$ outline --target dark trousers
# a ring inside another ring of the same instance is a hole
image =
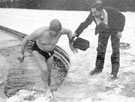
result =
[[[111,56],[112,70],[111,74],[118,76],[117,75],[119,69],[120,63],[120,54],[119,50],[120,44],[120,39],[119,39],[116,37],[117,33],[116,31],[109,31],[109,33],[99,33],[98,42],[97,52],[96,65],[96,69],[100,70],[101,71],[102,71],[104,64],[106,50],[109,37],[111,37],[112,54]]]

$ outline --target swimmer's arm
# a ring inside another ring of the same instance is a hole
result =
[[[72,31],[68,29],[64,28],[62,30],[62,34],[67,34],[69,40],[71,40],[73,35],[72,36]]]
[[[43,29],[40,29],[36,30],[32,33],[24,38],[23,43],[22,41],[21,53],[23,56],[27,45],[29,41],[37,39],[42,33],[41,34],[42,30]]]
[[[69,45],[70,49],[74,52],[72,53],[76,53],[78,51],[73,47],[72,42],[72,36],[73,38],[72,31],[71,30],[63,28],[62,30],[62,34],[67,34],[69,41]]]

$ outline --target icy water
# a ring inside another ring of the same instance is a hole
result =
[[[90,41],[91,45],[89,49],[86,52],[80,51],[76,54],[73,54],[70,50],[68,46],[68,41],[66,37],[67,36],[62,37],[58,43],[65,51],[69,54],[71,62],[70,71],[69,69],[68,75],[61,87],[54,93],[55,97],[54,102],[115,102],[134,102],[135,100],[135,52],[134,54],[135,48],[135,25],[133,21],[134,21],[135,13],[127,12],[123,14],[125,14],[127,19],[126,21],[126,25],[121,42],[129,43],[131,48],[127,49],[121,49],[121,54],[120,52],[121,58],[121,65],[120,70],[118,75],[118,79],[114,80],[111,80],[108,75],[110,74],[111,70],[111,64],[110,60],[111,52],[110,40],[109,42],[107,50],[104,68],[103,72],[101,74],[93,76],[89,76],[89,71],[91,71],[94,67],[96,58],[97,36],[94,35],[94,31],[92,30],[94,26],[90,27],[83,32],[85,34],[80,35]],[[57,17],[58,18],[62,21],[64,26],[71,28],[73,32],[78,25],[84,18],[85,20],[85,16],[87,16],[88,12],[84,12],[52,11],[45,11],[19,10],[3,10],[2,8],[1,13],[2,11],[1,17],[3,17],[8,18],[9,24],[7,24],[7,21],[1,21],[1,24],[6,25],[16,30],[21,31],[25,33],[29,33],[33,31],[37,26],[43,25],[43,22],[47,22],[45,23],[48,24],[49,20],[52,19],[54,14],[58,14]],[[20,42],[14,43],[17,39],[10,39],[10,38],[6,40],[10,40],[13,44],[17,44],[17,46],[8,48],[8,50],[4,49],[4,51],[2,51],[2,56],[7,56],[5,59],[5,57],[1,57],[4,62],[1,62],[1,66],[5,66],[6,65],[8,70],[12,71],[10,65],[14,66],[13,68],[17,68],[17,66],[21,66],[19,72],[23,72],[26,77],[27,81],[25,82],[30,81],[28,88],[34,86],[43,85],[39,77],[39,73],[34,73],[37,71],[35,67],[34,68],[29,66],[27,71],[23,69],[27,66],[27,63],[23,65],[20,64],[16,61],[13,60],[16,59],[17,55],[13,50],[17,51],[20,49],[16,49],[16,48]],[[32,70],[32,76],[34,76],[35,77],[30,77],[28,73],[30,73],[29,69],[30,70]],[[32,61],[31,58],[27,58],[26,61]],[[11,15],[14,14],[18,14],[19,16],[18,17]],[[70,19],[71,15],[75,17],[76,18]],[[4,40],[9,37],[3,37]],[[12,47],[12,43],[8,44],[6,45],[11,45]],[[39,82],[41,83],[41,84],[34,84]],[[13,26],[13,20],[15,18],[14,22],[15,21]],[[7,63],[8,61],[9,65],[8,64],[4,64],[2,63]],[[4,14],[8,13],[10,16]],[[43,19],[46,17],[47,21]],[[20,22],[20,19],[24,21]],[[9,53],[12,56],[8,56]],[[3,44],[5,44],[9,41],[5,41],[7,42]],[[47,16],[44,15],[46,14]],[[11,18],[9,17],[12,16]],[[33,17],[32,19],[30,18]],[[27,26],[26,24],[27,21]],[[19,25],[21,26],[16,26]]]
[[[4,94],[9,97],[10,97],[16,94],[16,92],[17,92],[22,89],[27,89],[31,90],[34,88],[39,89],[43,89],[43,84],[40,78],[40,75],[37,64],[35,62],[34,58],[33,58],[31,53],[27,51],[25,54],[25,59],[23,63],[19,63],[18,57],[20,53],[21,43],[21,41],[20,40],[15,38],[10,35],[12,34],[1,30],[1,36],[6,37],[6,39],[2,41],[1,39],[1,45],[0,52],[2,59],[1,57],[2,62],[1,60],[2,65],[1,69],[1,84],[4,84]],[[59,63],[56,61],[60,60],[56,57],[55,56],[54,62],[54,66],[52,72],[52,77],[51,75],[52,80],[51,83],[51,87],[52,91],[54,91],[58,89],[65,78],[65,77],[67,74],[68,69],[63,69],[66,68],[63,63],[59,61]],[[6,74],[3,74],[3,72],[6,72]],[[59,65],[59,64],[63,64],[64,65]],[[5,77],[2,78],[2,76],[3,76]],[[7,68],[4,68],[5,67]]]

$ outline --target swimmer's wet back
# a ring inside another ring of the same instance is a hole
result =
[[[90,46],[90,42],[87,40],[79,37],[76,39],[75,40],[73,43],[74,48],[76,48],[84,51],[88,49]]]

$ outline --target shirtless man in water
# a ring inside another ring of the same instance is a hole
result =
[[[23,41],[22,45],[21,52],[20,56],[18,58],[20,61],[21,62],[23,61],[25,56],[24,55],[25,50],[28,43],[28,41],[35,40],[36,40],[32,48],[33,55],[36,61],[41,73],[41,78],[44,84],[44,88],[46,91],[46,95],[47,97],[51,97],[52,94],[49,85],[50,87],[50,83],[51,79],[50,78],[53,61],[54,55],[54,48],[55,48],[58,41],[61,36],[62,35],[66,33],[69,39],[69,45],[71,50],[72,50],[74,54],[76,51],[72,45],[70,39],[71,41],[72,36],[72,32],[68,29],[62,28],[62,26],[59,20],[55,19],[53,19],[50,23],[49,27],[42,27],[38,29],[31,34],[26,37]]]

